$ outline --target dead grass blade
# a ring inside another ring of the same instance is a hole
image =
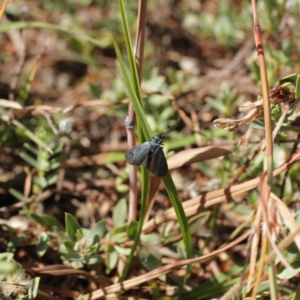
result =
[[[75,275],[80,276],[91,279],[95,282],[101,282],[104,280],[107,284],[107,280],[103,275],[102,279],[92,275],[92,274],[83,270],[74,269],[73,267],[62,265],[50,265],[52,266],[33,267],[26,271],[30,272],[34,272],[38,274],[45,274],[55,276]]]
[[[56,107],[48,105],[37,105],[23,106],[18,103],[19,102],[12,101],[5,99],[0,99],[0,107],[8,108],[27,111],[46,111],[49,113],[56,113],[58,112],[67,113],[77,108],[84,107],[102,106],[106,107],[110,107],[118,105],[122,105],[123,103],[127,103],[128,101],[127,99],[123,99],[125,100],[121,102],[111,101],[113,100],[98,99],[80,102],[73,105],[68,106],[64,107]]]
[[[260,227],[262,214],[260,205],[259,204],[254,215],[254,221],[252,227],[250,240],[251,240],[250,258],[249,265],[249,275],[247,283],[247,290],[249,290],[251,286],[252,283],[251,278],[255,278],[256,259],[258,251],[258,246],[260,238]]]
[[[286,225],[289,228],[290,232],[295,232],[299,229],[299,225],[296,222],[290,211],[287,207],[285,203],[275,195],[276,194],[271,193],[271,197],[275,202],[275,204],[279,213],[281,214],[283,221]],[[300,252],[300,235],[296,235],[294,239],[294,241]]]
[[[194,149],[190,149],[179,152],[172,156],[167,160],[169,169],[170,170],[174,169],[197,162],[218,157],[227,155],[234,152],[236,147],[236,145],[235,144],[231,144],[227,143],[229,144],[216,145],[205,147]]]
[[[61,164],[60,168],[73,168],[87,166],[100,166],[108,163],[109,162],[118,161],[109,155],[109,153],[102,153],[104,154],[99,154],[88,156],[83,156],[83,157],[67,159],[66,161]],[[125,158],[124,154],[121,152],[115,152],[114,151],[115,155],[119,154]]]
[[[2,107],[14,109],[22,110],[24,107],[17,102],[8,100],[6,99],[0,99],[0,106]]]

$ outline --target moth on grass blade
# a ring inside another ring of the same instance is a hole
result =
[[[167,163],[162,147],[162,143],[168,133],[177,127],[181,119],[178,119],[175,124],[168,129],[168,130],[161,134],[153,140],[146,142],[131,148],[126,153],[126,159],[129,164],[136,166],[141,166],[145,167],[150,173],[157,177],[162,177],[166,175],[168,171],[168,167]]]

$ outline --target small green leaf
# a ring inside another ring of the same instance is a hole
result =
[[[23,194],[16,190],[12,188],[9,188],[9,192],[16,198],[20,201],[25,202],[29,200],[23,195]]]
[[[117,227],[110,231],[110,234],[113,235],[120,233],[126,233],[127,229],[127,224],[125,223],[126,224],[122,224],[122,225]]]
[[[292,263],[291,264],[294,270],[291,270],[285,267],[281,267],[277,272],[277,277],[281,279],[285,279],[287,280],[292,278],[299,274],[300,270],[300,262],[299,260]]]
[[[39,286],[40,281],[40,277],[34,277],[31,283],[30,289],[29,287],[28,294],[30,299],[35,299],[37,297]]]
[[[106,255],[106,273],[110,273],[116,266],[118,261],[119,256],[117,252],[117,251],[113,250],[115,249],[113,247]]]
[[[127,217],[127,203],[126,199],[121,199],[117,204],[114,210],[113,215],[113,221],[115,225],[115,226],[119,226],[123,225],[126,221]]]
[[[270,291],[270,284],[269,280],[265,280],[267,281],[262,281],[264,282],[260,283],[258,290],[258,294],[263,294],[264,292],[269,293]]]
[[[293,73],[293,74],[288,75],[279,80],[279,84],[281,85],[285,83],[289,83],[291,82],[295,84],[297,80],[298,75],[297,73]]]
[[[105,231],[106,221],[104,220],[100,220],[102,221],[97,222],[93,228],[92,229],[88,237],[88,239],[90,242],[91,240],[90,245],[93,245],[97,243],[101,240],[104,235]]]
[[[116,188],[117,192],[122,193],[124,193],[128,192],[129,188],[127,184],[119,184],[115,186],[117,187]]]
[[[97,263],[100,263],[104,262],[103,258],[101,256],[97,255],[91,255],[89,256],[84,258],[83,263],[90,265],[93,265]]]
[[[36,245],[37,249],[37,253],[39,257],[42,257],[46,252],[48,248],[48,244],[49,238],[48,234],[45,232],[41,232],[38,237],[38,240]]]
[[[59,177],[58,173],[53,173],[55,174],[51,174],[46,178],[47,184],[47,186],[49,186],[56,183]]]
[[[39,150],[31,145],[32,144],[26,143],[24,143],[24,147],[28,149],[30,151],[35,155],[38,156]]]
[[[100,100],[101,96],[101,87],[92,83],[93,82],[88,82],[88,85],[90,89],[90,91],[92,94],[96,99],[99,98]]]
[[[83,263],[79,261],[73,261],[72,264],[73,268],[76,269],[80,269],[84,267]]]
[[[39,165],[36,159],[35,159],[26,153],[24,152],[20,152],[19,156],[27,163],[33,167],[37,169],[39,168]]]
[[[161,262],[154,256],[150,254],[149,256],[145,257],[144,258],[140,251],[139,254],[139,258],[141,262],[146,268],[146,269],[150,271],[159,268],[161,266]]]
[[[63,242],[67,252],[70,253],[75,253],[75,252],[74,248],[75,244],[74,242],[70,240],[67,240]]]
[[[142,235],[141,238],[141,242],[144,243],[150,244],[152,245],[156,245],[160,244],[160,238],[159,234],[153,233],[149,233],[151,234]]]
[[[142,256],[140,251],[139,256],[140,261],[145,268],[149,271],[151,271],[160,267],[161,267],[161,262],[154,256],[150,254],[150,255],[146,257],[146,258]],[[166,279],[166,275],[163,275],[159,277],[160,280],[165,281]]]
[[[30,218],[36,222],[44,227],[55,227],[62,228],[62,226],[60,222],[52,216],[47,214],[42,214],[40,215],[29,213],[28,216]]]
[[[57,227],[61,229],[62,228],[62,224],[54,217],[50,215],[46,214],[41,214],[40,216],[45,222],[48,228],[49,227]]]
[[[127,240],[127,236],[126,232],[121,232],[123,233],[117,233],[112,235],[111,238],[112,241],[118,243],[122,243],[126,241]]]
[[[64,256],[66,256],[66,258],[72,261],[79,261],[79,262],[83,261],[83,256],[81,254],[77,253],[68,253]]]
[[[138,227],[138,222],[134,221],[131,221],[127,229],[127,235],[130,240],[134,240],[137,233]]]
[[[79,224],[75,218],[75,217],[68,213],[65,213],[65,216],[66,230],[69,237],[73,242],[76,242],[77,238],[77,232],[81,233],[82,234],[81,228],[80,228]]]
[[[48,183],[45,177],[35,177],[34,179],[34,183],[38,184],[41,188],[45,189],[48,185]]]
[[[47,222],[40,216],[36,214],[30,213],[28,215],[29,219],[30,218],[36,222],[37,223],[43,226],[44,227],[45,227],[47,226]]]
[[[295,270],[290,270],[283,266],[284,267],[280,267],[277,273],[277,276],[281,279],[289,279],[293,277],[300,272],[300,254],[298,249],[297,246],[292,246],[290,247],[284,251],[284,257],[287,261],[294,269]],[[280,260],[278,259],[277,259],[278,261]]]
[[[57,169],[62,163],[63,162],[66,160],[66,156],[65,154],[61,154],[57,156],[54,157],[56,158],[51,159],[49,163],[49,170]]]
[[[114,245],[115,250],[120,254],[118,255],[122,255],[129,256],[130,252],[131,252],[131,248],[129,247],[127,247],[127,248],[116,245]]]
[[[94,244],[94,245],[89,247],[89,245],[86,246],[85,251],[85,255],[87,256],[91,255],[98,249],[99,245],[100,244]]]

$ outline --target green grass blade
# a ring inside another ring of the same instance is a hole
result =
[[[132,86],[126,67],[120,51],[120,49],[114,37],[113,36],[113,41],[118,60],[121,70],[124,79],[128,94],[132,102],[135,109],[136,114],[142,128],[142,130],[146,140],[150,140],[153,135],[153,134],[148,123],[142,107],[140,101],[141,99],[138,98],[138,96]]]
[[[163,178],[164,183],[171,202],[176,214],[180,227],[181,232],[185,246],[186,250],[186,254],[187,258],[192,258],[192,241],[187,219],[184,212],[183,206],[171,176],[169,172]],[[178,288],[176,295],[179,300],[183,291],[186,280],[191,269],[191,266],[187,266],[186,273]]]
[[[190,231],[188,224],[188,222],[184,212],[183,206],[171,176],[169,172],[168,173],[165,177],[164,175],[163,179],[164,183],[171,202],[174,209],[176,213],[182,234],[186,249],[186,253],[188,259],[192,257],[192,243]]]
[[[1,24],[0,29],[0,33],[12,30],[30,28],[35,28],[48,29],[62,32],[70,35],[78,39],[86,41],[91,43],[100,47],[106,47],[105,43],[101,43],[101,42],[86,35],[87,34],[79,33],[78,31],[74,31],[64,28],[60,26],[42,22],[12,22],[14,23]]]
[[[135,56],[133,52],[133,49],[130,37],[130,33],[129,29],[125,10],[123,0],[118,0],[121,14],[123,29],[124,29],[126,46],[131,76],[133,86],[135,91],[138,96],[139,99],[141,99],[141,93],[138,74],[136,65],[135,60]]]

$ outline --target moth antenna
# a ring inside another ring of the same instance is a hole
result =
[[[165,139],[165,138],[169,132],[173,130],[179,125],[180,121],[180,119],[178,118],[174,125],[173,125],[169,128],[163,133],[158,136],[158,138],[162,140]]]

